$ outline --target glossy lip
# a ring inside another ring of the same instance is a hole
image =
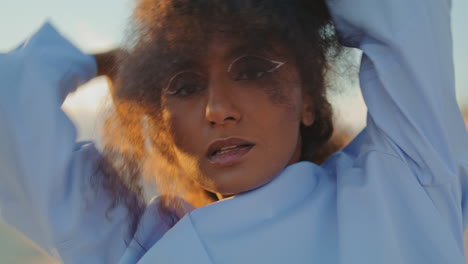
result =
[[[236,163],[252,149],[255,145],[254,143],[244,139],[236,137],[229,137],[231,138],[219,139],[214,141],[210,144],[206,153],[206,156],[211,163],[221,166],[228,166],[232,165]],[[213,159],[213,153],[225,147],[233,146],[234,145],[250,145],[237,150],[234,150],[225,154],[220,154],[223,156]]]

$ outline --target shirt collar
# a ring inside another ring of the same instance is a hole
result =
[[[199,233],[207,234],[211,233],[216,234],[238,230],[266,221],[280,214],[306,198],[313,191],[319,180],[318,174],[323,170],[320,167],[310,162],[300,162],[287,167],[276,177],[271,181],[263,186],[254,190],[196,209],[189,214],[195,227]]]

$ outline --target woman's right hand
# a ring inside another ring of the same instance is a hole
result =
[[[109,77],[113,81],[117,73],[117,64],[119,55],[124,51],[121,49],[116,48],[106,52],[101,53],[93,54],[96,60],[98,70],[97,75],[100,76],[104,76],[102,75]]]

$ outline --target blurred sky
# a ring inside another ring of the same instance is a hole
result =
[[[78,1],[66,0],[0,0],[0,52],[8,51],[16,46],[38,29],[44,21],[49,20],[69,39],[76,45],[86,52],[93,52],[105,50],[118,45],[123,38],[125,26],[133,7],[133,0],[82,0]],[[468,10],[468,0],[453,0],[453,12],[452,12],[457,93],[459,101],[464,107],[468,107],[468,18],[466,14]],[[107,90],[105,81],[101,80],[93,81],[78,93],[68,98],[65,104],[65,109],[79,126],[81,139],[93,137],[90,131],[94,125],[96,108],[106,95]],[[365,119],[365,108],[356,85],[343,84],[343,86],[351,86],[345,88],[346,93],[339,94],[332,99],[338,107],[337,116],[356,131],[364,125]]]

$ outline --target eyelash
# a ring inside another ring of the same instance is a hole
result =
[[[173,94],[174,96],[183,97],[188,97],[195,94],[200,91],[204,89],[205,88],[197,89],[196,90],[196,91],[189,94],[183,94],[184,90],[185,91],[187,90],[183,88],[187,86],[183,86],[183,87],[179,89]]]
[[[257,73],[256,77],[255,79],[251,79],[247,77],[245,78],[238,77],[239,75],[241,76],[248,75],[245,73],[248,71],[243,72],[236,77],[235,76],[234,81],[255,81],[262,78],[266,75],[270,73],[271,72],[265,71],[258,71],[254,73]],[[258,74],[261,74],[260,77]]]

